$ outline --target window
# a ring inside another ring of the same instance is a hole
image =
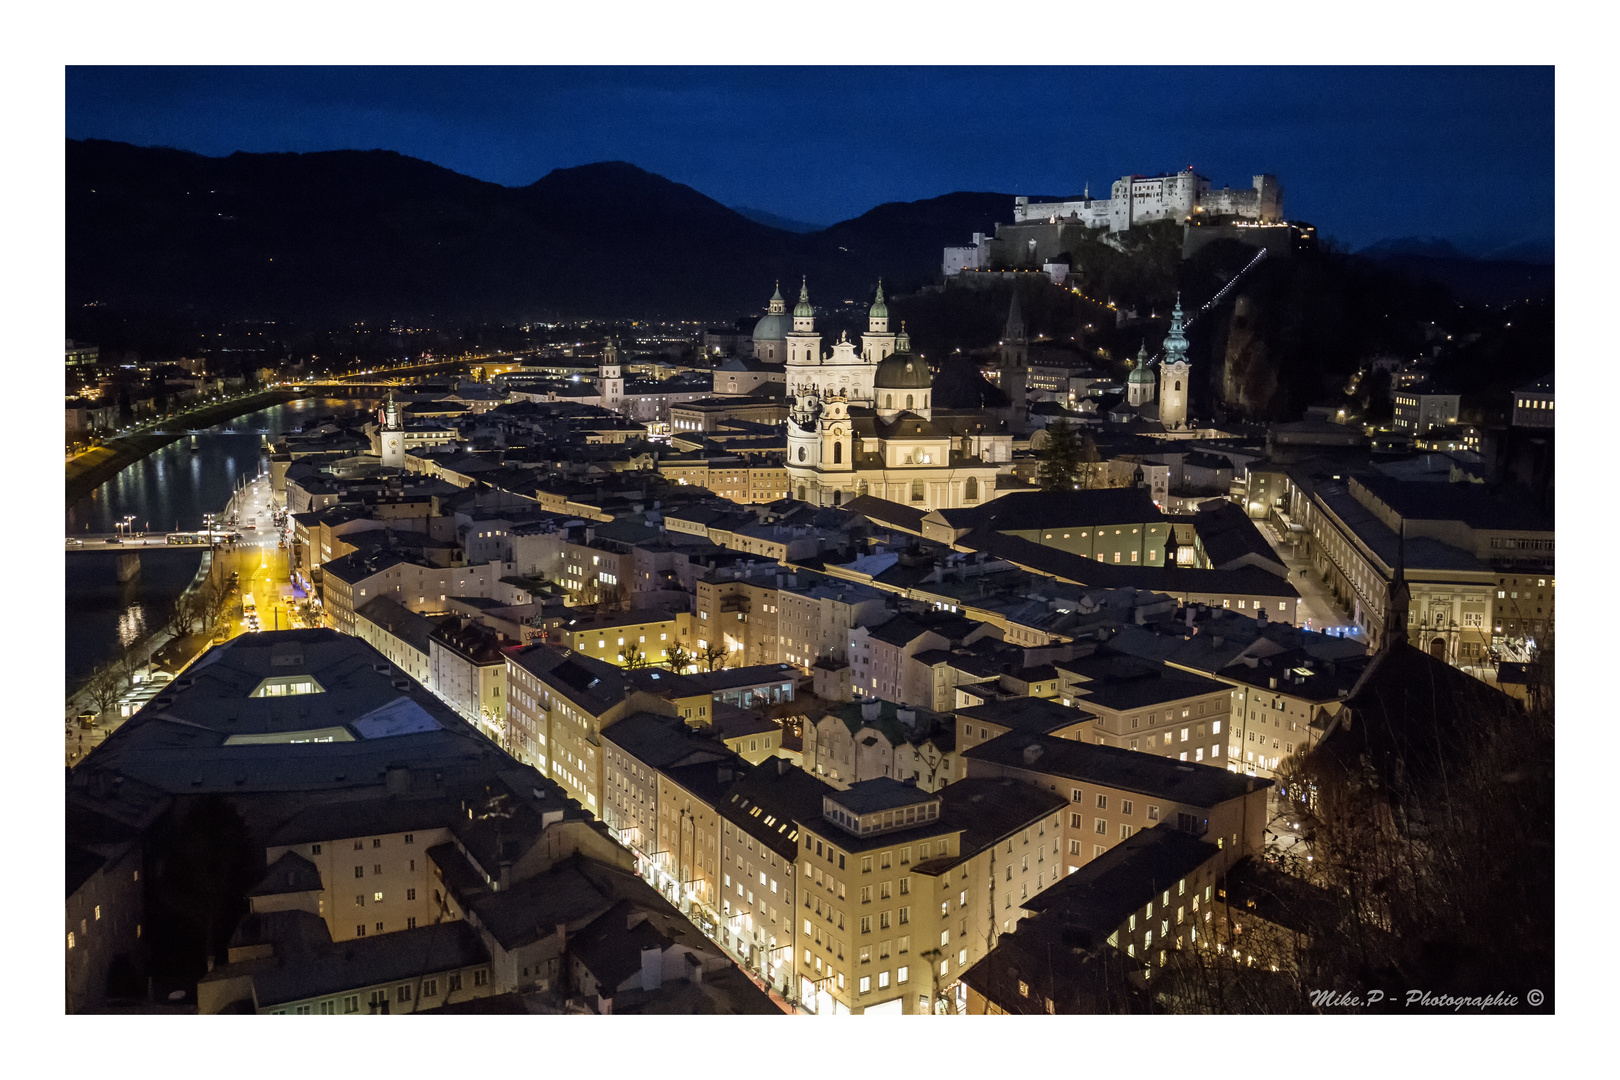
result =
[[[903,985],[909,982],[909,965],[903,965],[898,968],[896,974],[896,981],[898,985]]]
[[[1079,803],[1082,798],[1082,789],[1075,788],[1071,790],[1071,802]]]
[[[1132,834],[1132,827],[1127,824],[1121,824],[1120,829],[1120,839],[1123,840],[1128,839]]]
[[[412,1000],[412,987],[407,984],[403,984],[396,987],[395,1001],[399,1002],[408,1002]]]
[[[357,878],[363,878],[364,874],[363,866],[354,866],[354,876]]]
[[[382,902],[383,898],[383,894],[380,890],[373,893],[373,900],[376,902]]]
[[[1096,798],[1096,807],[1099,809],[1107,809],[1107,796],[1103,794],[1098,794]]]
[[[343,1010],[345,1014],[352,1014],[358,1012],[358,995],[347,995],[343,1000]]]
[[[357,924],[356,933],[356,937],[362,937],[366,935],[366,928],[364,924]]]
[[[871,980],[869,976],[862,976],[859,980],[859,993],[863,995],[869,993]]]
[[[1075,813],[1070,813],[1070,827],[1075,828],[1079,828],[1083,826],[1083,815]]]
[[[1098,818],[1095,822],[1095,832],[1101,835],[1107,833],[1107,823],[1104,819]]]
[[[381,875],[382,871],[382,867],[381,864],[374,864],[373,871],[372,870],[373,875]]]
[[[322,845],[318,844],[314,844],[311,848],[312,855],[320,855],[322,850]]]
[[[71,950],[71,949],[75,948],[75,937],[74,933],[70,931],[67,936],[67,948]]]
[[[378,921],[375,925],[375,931],[378,933],[382,933],[384,930],[384,926],[383,922]]]
[[[867,934],[871,932],[871,916],[862,916],[860,920],[860,933]]]
[[[459,972],[448,975],[447,984],[447,992],[455,992],[463,989],[462,976]]]
[[[1121,807],[1120,806],[1121,813],[1128,816],[1133,813],[1133,802],[1130,800],[1122,800]]]
[[[428,979],[423,981],[421,996],[425,998],[437,996],[438,988],[436,979]]]
[[[900,907],[898,920],[899,924],[904,925],[909,923],[910,919],[910,906]],[[909,939],[901,938],[903,943]],[[902,947],[901,951],[904,952],[906,950]]]

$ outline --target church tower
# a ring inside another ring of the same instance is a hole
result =
[[[1149,362],[1144,341],[1135,359],[1133,368],[1127,379],[1127,403],[1132,406],[1140,406],[1152,402],[1155,392],[1155,377],[1149,369]]]
[[[1383,637],[1379,644],[1381,650],[1390,650],[1407,641],[1410,618],[1410,589],[1404,574],[1404,522],[1402,522],[1398,537],[1397,557],[1392,576],[1387,592]]]
[[[1000,356],[1001,388],[1011,400],[1013,425],[1021,431],[1027,424],[1028,347],[1026,329],[1022,316],[1017,292],[1015,290],[999,348]]]
[[[598,378],[598,385],[601,407],[617,412],[624,403],[624,385],[622,377],[616,338],[609,338],[604,349],[599,365]]]
[[[1172,314],[1170,329],[1163,346],[1164,355],[1160,368],[1160,420],[1167,431],[1180,430],[1187,426],[1188,404],[1190,389],[1190,367],[1187,357],[1188,344],[1184,332],[1184,318],[1179,296]]]
[[[870,307],[868,331],[862,335],[861,357],[867,364],[877,364],[897,350],[897,335],[889,331],[889,316],[880,280],[877,286],[875,301]]]
[[[405,469],[405,451],[403,435],[403,426],[398,407],[391,390],[383,412],[383,422],[380,434],[381,464],[385,467]]]

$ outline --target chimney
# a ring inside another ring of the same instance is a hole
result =
[[[896,713],[897,720],[903,724],[910,725],[916,722],[916,714],[915,710],[907,708],[897,708]]]
[[[645,992],[660,989],[662,981],[662,950],[656,946],[641,949],[641,976],[642,988]]]
[[[1269,678],[1269,688],[1273,690],[1278,689],[1278,678],[1274,676]]]
[[[870,701],[864,701],[861,705],[861,716],[864,721],[876,721],[881,716],[882,706],[881,700],[872,700]]]
[[[688,979],[691,985],[698,986],[702,984],[703,978],[703,964],[693,953],[685,953],[686,961],[688,968]]]
[[[1044,748],[1039,743],[1031,743],[1024,748],[1023,753],[1023,761],[1026,766],[1032,766],[1041,757]]]

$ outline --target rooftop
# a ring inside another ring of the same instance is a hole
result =
[[[1188,805],[1208,808],[1271,785],[1271,780],[1248,777],[1208,765],[1179,761],[1137,751],[1084,743],[1043,734],[1011,731],[963,752],[970,776],[987,775],[986,770],[973,768],[976,763],[1023,772],[1035,772],[1181,802]]]

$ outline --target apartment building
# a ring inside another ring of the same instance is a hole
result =
[[[956,978],[991,948],[1003,925],[1012,926],[1019,916],[1005,902],[1009,895],[1027,896],[1055,880],[1060,872],[1058,844],[1062,798],[1023,785],[996,780],[955,785],[933,794],[887,777],[824,796],[821,818],[800,823],[798,937],[795,956],[801,1006],[814,1013],[928,1014],[960,1011],[964,991]]]
[[[1012,732],[962,752],[968,778],[991,777],[1014,779],[1068,797],[1062,836],[1064,862],[1071,872],[1142,830],[1166,825],[1215,844],[1222,852],[1221,871],[1239,856],[1259,854],[1264,846],[1267,792],[1272,780],[1234,774],[1225,769],[1112,746],[1104,746],[1033,732]]]
[[[459,807],[440,799],[408,800],[395,804],[375,799],[318,805],[298,813],[272,835],[266,847],[266,863],[272,867],[289,854],[307,860],[318,875],[319,890],[314,910],[326,924],[331,940],[337,942],[428,926],[449,917],[441,887],[437,888],[427,850],[452,839],[448,823],[458,815]]]
[[[740,774],[717,808],[721,818],[721,899],[722,941],[750,971],[769,982],[774,990],[790,997],[797,995],[797,909],[795,903],[795,867],[799,856],[800,821],[815,820],[821,812],[822,798],[832,790],[826,783],[776,757]]]
[[[1147,663],[1101,651],[1090,656],[1055,663],[1061,679],[1060,699],[1097,716],[1089,737],[1099,745],[1116,746],[1186,761],[1223,764],[1232,704],[1229,685],[1162,664]]]
[[[865,780],[887,777],[916,784],[923,791],[936,791],[956,777],[954,725],[950,715],[927,710],[901,707],[890,701],[865,699],[838,707],[803,727],[802,766],[835,788],[846,789]]]

